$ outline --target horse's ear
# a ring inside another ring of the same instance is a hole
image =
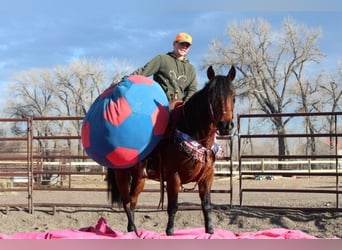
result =
[[[208,67],[207,72],[207,76],[210,81],[214,79],[215,77],[215,73],[213,69],[212,65]]]
[[[234,66],[231,66],[231,68],[228,73],[227,75],[227,79],[228,78],[232,81],[233,81],[236,75],[236,70]]]

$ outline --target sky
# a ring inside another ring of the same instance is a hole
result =
[[[6,90],[14,74],[37,68],[52,68],[58,65],[65,65],[79,58],[100,59],[110,63],[115,59],[140,67],[157,54],[164,54],[172,49],[172,41],[178,32],[189,32],[193,38],[193,45],[189,53],[188,57],[198,71],[199,82],[205,81],[205,73],[199,69],[204,57],[208,52],[208,47],[211,40],[216,39],[225,40],[225,29],[230,22],[261,17],[265,19],[274,27],[280,27],[284,18],[290,17],[298,23],[303,24],[311,28],[321,28],[323,33],[319,46],[326,57],[323,65],[329,66],[334,65],[342,58],[342,33],[340,29],[342,22],[342,5],[339,0],[289,0],[285,1],[267,0],[207,0],[203,1],[197,0],[126,0],[122,1],[102,0],[60,0],[56,1],[40,0],[3,0],[0,7],[0,86],[3,90],[0,94],[0,104],[4,103],[7,97]]]

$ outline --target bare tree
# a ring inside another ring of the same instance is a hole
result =
[[[20,73],[14,76],[12,85],[8,86],[12,95],[6,103],[5,112],[7,112],[10,117],[20,118],[37,117],[48,116],[52,114],[56,115],[60,115],[58,104],[54,96],[53,87],[55,83],[54,78],[50,70],[46,69],[35,69]],[[45,121],[36,126],[36,135],[41,136],[46,136],[50,134],[51,130],[51,125],[49,122]],[[17,135],[27,133],[27,127],[22,127],[23,123],[15,123],[12,128],[12,132]],[[40,140],[38,145],[42,148],[48,146],[46,141],[44,146]]]
[[[313,107],[318,111],[334,112],[341,111],[342,101],[342,64],[339,64],[337,69],[335,73],[323,74],[319,75],[316,80],[317,84],[320,88],[319,93],[321,101]]]
[[[319,102],[314,103],[313,107],[315,111],[322,112],[336,112],[341,111],[342,103],[342,64],[339,64],[337,69],[335,73],[322,74],[317,77],[316,82],[319,92],[317,90],[316,94],[318,93]],[[333,133],[337,131],[337,123],[336,118],[333,114],[332,116],[326,116],[326,123],[322,126],[321,130],[329,133]],[[329,138],[329,147],[331,151],[334,150],[334,138]]]
[[[9,86],[11,95],[7,103],[5,110],[10,117],[22,118],[31,117],[45,117],[52,116],[56,117],[71,116],[84,116],[91,105],[102,92],[106,88],[111,84],[114,79],[120,79],[133,68],[126,65],[125,63],[121,69],[118,60],[114,61],[114,67],[110,67],[110,76],[106,78],[106,68],[101,60],[92,60],[81,59],[64,66],[59,66],[49,69],[34,69],[16,74],[13,81]],[[81,125],[79,121],[51,121],[41,122],[35,125],[37,129],[36,134],[46,136],[53,134],[79,135]],[[25,133],[27,128],[23,128],[19,126],[12,128],[17,133]],[[69,148],[75,148],[71,141],[68,141],[65,146]],[[39,145],[45,148],[49,147],[57,148],[56,141],[54,145]],[[77,151],[80,152],[82,145],[77,145]]]
[[[46,69],[34,69],[28,71],[22,72],[15,75],[13,79],[13,83],[9,87],[9,93],[11,93],[11,98],[8,98],[7,104],[5,108],[5,112],[11,117],[22,118],[33,116],[46,116],[52,113],[58,114],[58,108],[56,105],[53,94],[54,78],[50,70]]]
[[[289,40],[293,45],[290,47],[292,55],[296,59],[294,66],[291,70],[295,78],[294,95],[299,97],[298,106],[296,111],[307,113],[312,112],[315,104],[319,102],[319,98],[312,98],[314,93],[317,91],[317,84],[309,82],[305,76],[305,67],[308,63],[313,62],[319,63],[322,55],[316,45],[317,41],[321,34],[319,30],[315,31],[315,30],[310,31],[305,26],[297,25],[292,22],[289,22],[286,29],[288,34]],[[316,146],[315,137],[312,136],[307,138],[306,154],[316,154]],[[305,120],[305,126],[307,134],[313,134],[316,132],[312,121],[310,117],[306,115]],[[295,33],[291,26],[298,26]],[[305,36],[301,36],[299,32],[304,32]],[[303,46],[298,46],[299,45],[305,45]]]
[[[66,116],[85,116],[88,110],[97,97],[103,92],[105,88],[109,87],[114,79],[120,80],[132,67],[123,63],[119,64],[118,60],[114,58],[114,67],[110,67],[115,71],[109,75],[111,77],[106,78],[104,63],[99,60],[93,61],[89,61],[85,59],[80,59],[69,64],[69,65],[57,67],[54,70],[56,77],[57,84],[56,93]],[[69,133],[80,133],[81,129],[81,123],[75,122],[73,126],[76,130]],[[81,150],[81,145],[79,145],[79,153]]]
[[[104,67],[100,61],[90,62],[85,59],[81,59],[73,62],[65,66],[59,66],[53,69],[56,79],[56,84],[55,93],[60,101],[60,106],[63,110],[64,115],[71,116],[83,116],[86,114],[87,110],[95,99],[100,94],[103,89],[104,75]]]
[[[123,77],[128,75],[134,71],[135,69],[132,64],[126,61],[118,60],[116,57],[113,61],[113,64],[111,68],[114,71],[110,74],[111,76],[111,82],[114,83],[120,81]]]
[[[241,74],[239,89],[246,95],[253,96],[257,101],[259,110],[267,114],[276,114],[286,112],[290,112],[296,109],[290,90],[300,82],[305,84],[303,72],[306,66],[313,62],[318,62],[322,55],[316,45],[317,41],[320,36],[320,30],[310,30],[304,26],[298,25],[292,20],[288,18],[284,20],[281,32],[276,31],[272,32],[270,24],[266,20],[261,19],[249,19],[245,20],[240,23],[235,22],[228,25],[226,33],[231,42],[229,45],[224,45],[222,42],[215,40],[211,42],[209,55],[204,59],[204,66],[213,65],[220,67],[233,64],[237,67]],[[278,143],[278,150],[280,156],[288,154],[288,150],[286,144],[286,140],[283,136],[286,132],[286,125],[291,117],[285,119],[278,116],[273,116],[271,120],[276,131],[279,136]]]

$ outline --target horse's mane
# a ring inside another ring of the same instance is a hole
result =
[[[196,92],[184,105],[184,111],[181,119],[179,119],[177,126],[178,129],[188,134],[196,139],[201,138],[206,135],[209,129],[210,124],[213,120],[209,105],[212,104],[213,113],[216,114],[216,117],[221,117],[222,113],[223,113],[222,106],[223,101],[229,97],[227,96],[232,96],[234,92],[232,84],[225,76],[218,75],[212,80],[207,82],[202,89]]]

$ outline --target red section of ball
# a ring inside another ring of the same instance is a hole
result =
[[[139,151],[134,149],[130,149],[122,147],[117,147],[117,148],[108,154],[107,154],[106,158],[115,166],[120,167],[120,166],[124,167],[130,164],[133,164],[137,162],[138,161]]]
[[[132,112],[132,111],[129,104],[126,99],[127,98],[122,97],[120,98],[119,98],[115,101],[110,101],[107,107],[104,111],[104,119],[108,121],[115,126],[119,126]]]
[[[81,134],[82,144],[84,148],[86,148],[90,147],[90,137],[89,139],[90,133],[90,122],[88,121],[86,121],[83,125],[81,129]]]

